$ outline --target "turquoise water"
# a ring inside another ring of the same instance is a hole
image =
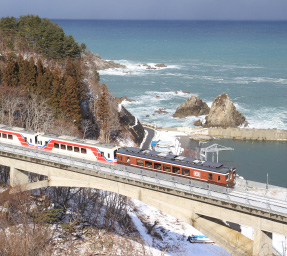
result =
[[[66,34],[72,34],[77,41],[86,43],[88,49],[98,54],[104,59],[113,60],[126,65],[128,69],[122,70],[109,70],[100,72],[101,82],[107,84],[110,91],[117,97],[126,96],[136,101],[125,104],[126,108],[142,121],[156,124],[161,127],[184,126],[192,126],[196,118],[176,119],[172,117],[178,105],[193,94],[197,95],[210,105],[215,97],[222,93],[227,93],[239,111],[245,115],[250,127],[257,128],[270,128],[287,129],[287,22],[185,21],[111,21],[89,20],[54,20],[64,28]],[[266,174],[269,173],[270,184],[287,186],[287,157],[287,143],[273,142],[246,142],[222,140],[215,143],[235,148],[235,151],[221,153],[219,158],[221,162],[237,167],[238,173],[248,179],[266,182]],[[159,63],[167,64],[167,68],[148,70],[141,65],[146,63],[152,65]],[[165,108],[168,113],[155,115],[154,111],[160,108]],[[186,89],[190,94],[183,93]],[[203,115],[200,119],[205,120]]]

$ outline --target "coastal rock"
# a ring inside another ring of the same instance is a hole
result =
[[[182,118],[189,116],[197,116],[204,115],[208,114],[210,109],[206,103],[202,101],[203,100],[199,98],[194,95],[193,95],[184,102],[180,104],[176,111],[173,115],[173,117],[177,117]]]
[[[164,64],[156,64],[155,67],[163,68],[164,67],[168,67]]]
[[[159,114],[163,114],[168,113],[166,110],[166,108],[160,108],[157,110],[155,110],[155,113]]]
[[[130,102],[134,102],[136,100],[132,100],[128,98],[125,96],[121,97],[116,97],[116,100],[119,104],[123,102],[124,101]]]
[[[206,116],[206,121],[204,125],[206,127],[220,127],[224,128],[231,127],[237,127],[245,123],[246,123],[246,118],[238,111],[236,109],[233,103],[230,99],[227,94],[222,94],[215,98],[213,102],[209,113],[207,117]]]
[[[111,69],[118,68],[126,68],[126,66],[118,63],[113,62],[115,61],[110,61],[104,60],[98,55],[94,55],[94,61],[96,65],[98,71],[99,70]]]
[[[165,64],[157,64],[153,65],[145,64],[140,64],[136,66],[143,67],[144,67],[148,70],[158,70],[156,69],[167,67]]]
[[[194,126],[202,126],[203,125],[201,120],[197,120],[194,122]]]
[[[126,68],[126,66],[118,63],[113,62],[115,61],[110,61],[104,60],[97,54],[93,54],[93,53],[89,51],[85,53],[82,56],[87,65],[88,62],[89,64],[92,67],[90,68],[95,68],[97,71],[102,70],[118,68]]]

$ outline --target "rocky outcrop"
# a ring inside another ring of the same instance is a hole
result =
[[[95,54],[97,55],[94,55],[94,61],[96,65],[96,69],[99,70],[111,69],[118,68],[126,68],[126,66],[118,63],[113,62],[115,61],[111,61],[103,60],[99,55]]]
[[[177,109],[173,116],[173,117],[177,117],[182,118],[189,116],[195,116],[206,115],[208,114],[210,109],[206,103],[202,101],[203,100],[199,98],[194,95],[192,95],[192,96],[182,103],[180,105]]]
[[[166,109],[167,108],[159,108],[159,109],[154,111],[154,113],[159,114],[164,114],[168,113]]]
[[[123,102],[124,101],[130,102],[134,102],[136,100],[132,100],[128,98],[125,96],[121,97],[116,97],[116,100],[119,104]]]
[[[201,120],[197,120],[194,122],[194,126],[202,126],[203,125]]]
[[[224,128],[231,127],[237,127],[245,123],[246,123],[246,119],[241,113],[237,111],[233,103],[230,99],[227,94],[222,94],[215,98],[214,100],[209,113],[207,117],[206,116],[206,121],[204,125],[206,127],[220,127]]]
[[[145,135],[145,132],[143,127],[137,118],[134,116],[127,110],[122,106],[121,105],[121,110],[119,113],[119,118],[121,126],[127,131],[126,137],[127,136],[128,136],[134,141],[137,146],[139,146],[143,140]]]
[[[113,61],[108,61],[103,59],[97,54],[93,54],[92,52],[88,51],[81,55],[83,61],[87,64],[92,71],[97,70],[97,71],[102,70],[118,68],[126,68],[126,66],[118,63],[116,63]]]

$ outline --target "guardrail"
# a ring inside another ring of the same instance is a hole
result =
[[[103,163],[70,157],[60,156],[50,152],[42,151],[35,149],[21,147],[0,143],[0,151],[6,152],[18,155],[22,155],[61,164],[63,164],[79,168],[88,169],[94,171],[108,174],[153,185],[159,186],[179,191],[191,193],[195,195],[204,196],[209,198],[223,201],[229,203],[240,205],[254,209],[281,215],[287,217],[287,192],[276,198],[269,188],[262,189],[264,184],[255,182],[251,182],[252,185],[261,184],[258,188],[250,187],[250,182],[246,182],[244,186],[242,184],[233,188],[227,188],[207,183],[176,176],[160,173],[138,168],[121,165],[111,165]],[[285,188],[275,187],[276,188],[283,191]],[[260,189],[261,193],[257,193]]]
[[[141,122],[142,126],[154,129],[155,130],[157,130],[157,126],[154,124],[147,123],[143,122]]]

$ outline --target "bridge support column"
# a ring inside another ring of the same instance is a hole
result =
[[[263,231],[259,229],[254,229],[254,237],[253,252],[253,256],[259,256],[272,255],[272,233]]]
[[[14,167],[10,167],[10,186],[13,187],[20,185],[23,185],[28,183],[29,181],[28,173],[25,171],[20,170]]]

